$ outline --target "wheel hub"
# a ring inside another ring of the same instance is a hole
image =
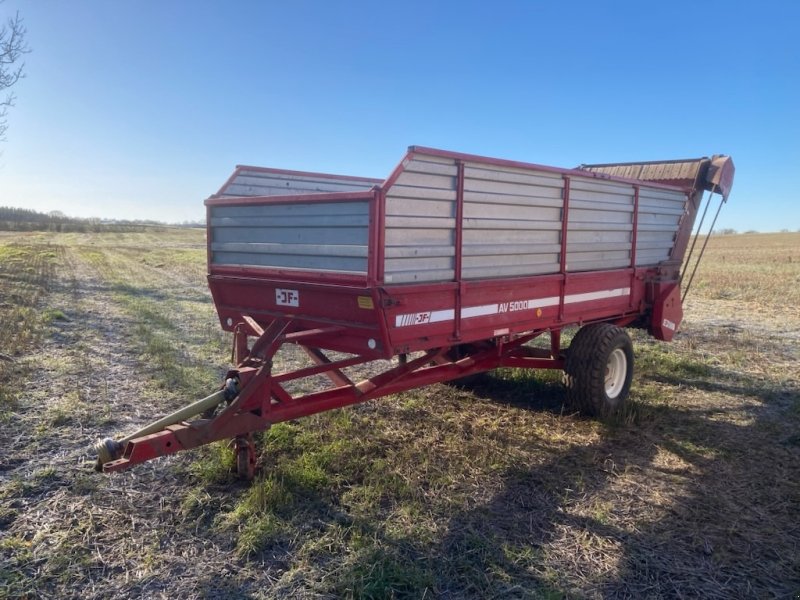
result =
[[[613,399],[619,395],[623,388],[625,383],[627,372],[627,359],[624,351],[620,348],[616,348],[609,356],[606,367],[605,382],[605,391],[608,398]]]

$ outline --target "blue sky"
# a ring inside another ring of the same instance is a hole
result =
[[[5,142],[0,145],[0,204],[89,216],[183,221],[204,218],[202,201],[223,183],[236,163],[379,177],[386,177],[411,143],[568,168],[582,163],[682,158],[722,153],[733,156],[738,171],[732,195],[717,228],[768,231],[800,229],[800,212],[796,182],[800,160],[800,2],[469,2],[304,2],[38,1],[6,0],[0,7],[3,18],[19,9],[28,29],[27,78],[18,85]]]

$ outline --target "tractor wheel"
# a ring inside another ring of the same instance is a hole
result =
[[[569,348],[567,355],[564,380],[569,404],[584,414],[606,419],[619,413],[629,393],[634,365],[632,341],[624,329],[608,323],[599,323],[585,326],[578,331]]]

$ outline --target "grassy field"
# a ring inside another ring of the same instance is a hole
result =
[[[495,373],[470,390],[437,385],[369,403],[278,425],[259,437],[260,471],[250,486],[234,480],[230,448],[221,443],[155,461],[111,477],[92,472],[91,443],[100,438],[131,430],[216,387],[228,367],[230,340],[220,331],[205,283],[205,246],[202,230],[139,234],[0,234],[0,597],[377,598],[606,598],[797,598],[800,587],[800,234],[714,236],[689,298],[682,330],[671,345],[634,333],[637,367],[629,410],[616,425],[602,425],[566,411],[557,376],[506,370]]]

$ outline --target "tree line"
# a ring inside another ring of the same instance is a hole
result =
[[[63,232],[137,232],[165,228],[165,224],[156,221],[140,220],[103,220],[95,218],[79,218],[69,217],[59,211],[52,211],[48,213],[43,213],[33,210],[21,208],[0,206],[0,230],[13,231],[40,231]]]

